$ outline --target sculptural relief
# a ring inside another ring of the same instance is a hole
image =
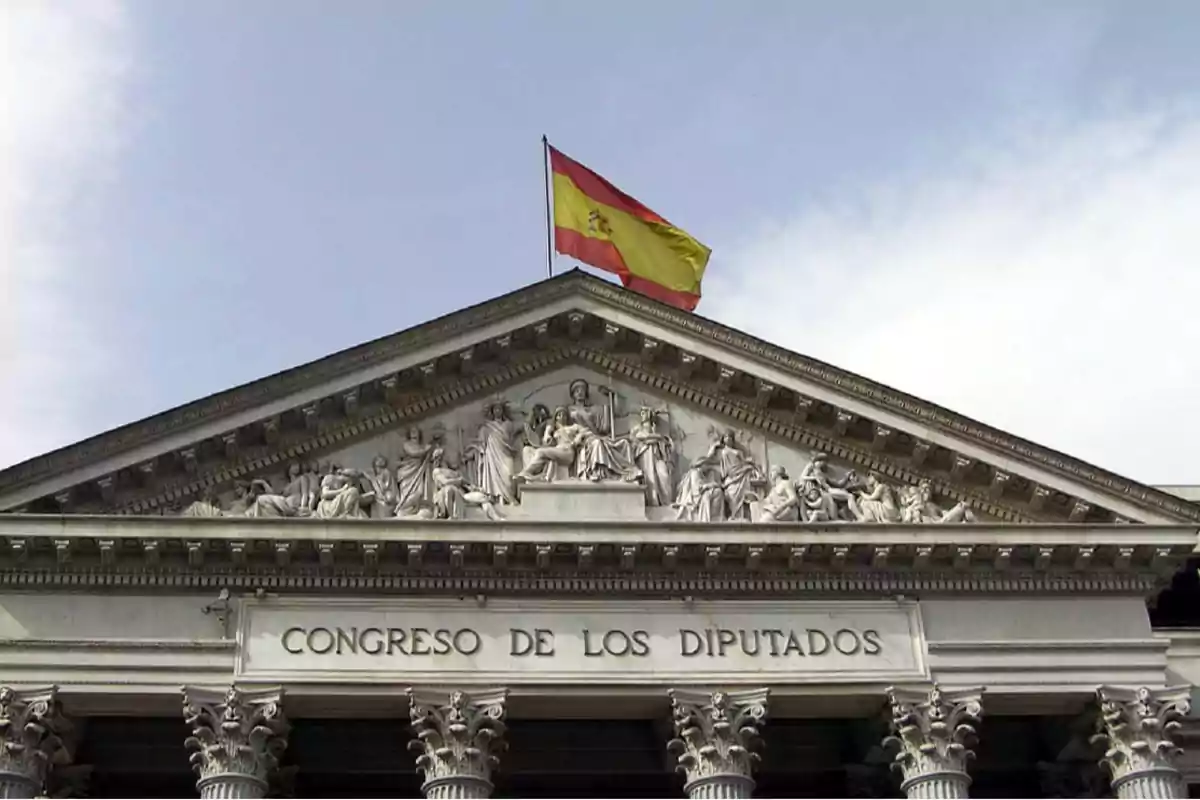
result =
[[[907,487],[903,492],[902,510],[899,521],[912,524],[927,523],[967,523],[975,521],[975,515],[966,503],[960,501],[948,510],[943,509],[932,501],[932,487],[928,481],[922,481],[915,487]]]
[[[520,434],[521,444],[521,470],[525,469],[532,459],[537,447],[542,445],[547,425],[553,420],[549,407],[541,403],[535,403],[525,417]]]
[[[768,522],[789,522],[798,520],[801,501],[794,482],[790,478],[784,467],[778,465],[771,467],[770,476],[770,489],[759,508],[759,521]]]
[[[568,479],[573,475],[578,449],[586,430],[580,425],[571,423],[567,407],[559,407],[543,428],[540,444],[530,448],[526,466],[516,478],[524,481],[533,480],[551,481]]]
[[[815,484],[819,492],[832,503],[834,510],[833,518],[856,519],[860,516],[855,495],[849,489],[857,480],[857,475],[853,470],[849,470],[842,476],[838,477],[833,474],[828,464],[826,453],[816,452],[809,463],[801,473],[798,480],[802,485],[808,483]]]
[[[645,485],[647,505],[652,507],[669,505],[674,496],[674,447],[669,434],[659,431],[659,412],[648,406],[642,406],[639,410],[639,419],[630,432],[634,462],[640,471]]]
[[[724,490],[718,462],[712,458],[705,456],[694,461],[681,479],[673,506],[676,511],[676,519],[685,521],[704,522],[722,521],[726,519]]]
[[[751,505],[757,502],[766,483],[766,478],[752,457],[738,440],[733,429],[719,434],[706,453],[692,463],[682,481],[674,505],[678,519],[700,521],[749,520]]]
[[[522,515],[521,487],[534,482],[613,482],[639,485],[644,495],[647,518],[705,522],[930,524],[974,521],[974,514],[964,502],[947,509],[935,503],[931,484],[895,485],[876,472],[862,477],[818,452],[810,456],[786,445],[771,453],[768,441],[748,447],[746,432],[720,429],[697,408],[662,405],[662,400],[632,390],[602,385],[602,378],[565,370],[490,399],[482,406],[454,408],[413,427],[383,432],[377,439],[328,454],[329,463],[292,461],[281,474],[256,476],[227,489],[223,500],[210,493],[194,501],[182,513],[187,516],[235,516],[336,519],[497,519]],[[446,430],[458,433],[447,442]]]
[[[388,459],[382,455],[377,455],[372,461],[372,470],[368,478],[370,482],[373,497],[373,501],[370,506],[370,517],[375,518],[386,518],[394,516],[399,496],[395,475],[390,469]]]
[[[444,461],[444,451],[440,448],[435,448],[432,455],[434,490],[433,504],[434,518],[443,519],[466,519],[466,507],[477,506],[482,509],[487,519],[496,520],[501,518],[490,495],[481,488],[466,481],[460,471]]]
[[[507,403],[496,402],[488,405],[485,411],[485,421],[480,425],[475,440],[464,449],[464,456],[472,466],[468,471],[479,491],[501,504],[512,505],[517,503],[515,476],[517,472],[518,447],[517,434],[524,431],[516,429],[509,416]]]
[[[872,473],[867,477],[865,486],[857,499],[855,512],[858,521],[866,522],[889,523],[899,522],[900,516],[893,488],[882,481],[877,474]]]
[[[365,476],[359,470],[344,468],[334,463],[322,478],[319,501],[313,517],[326,519],[339,518],[364,518],[369,516],[365,507],[375,500],[373,493],[362,491],[361,484]]]
[[[186,517],[217,517],[226,515],[220,506],[220,500],[212,490],[208,489],[203,492],[199,498],[191,503],[179,515]]]
[[[799,521],[810,523],[827,523],[836,522],[933,524],[975,522],[974,514],[966,503],[960,502],[947,511],[932,501],[932,485],[926,480],[915,486],[894,486],[886,482],[876,473],[869,474],[865,480],[860,480],[852,469],[841,476],[832,475],[824,454],[816,453],[792,488],[797,499]],[[758,522],[790,521],[789,502],[792,496],[785,476],[772,469],[772,489],[759,507]]]
[[[286,496],[274,492],[269,482],[262,479],[253,479],[247,482],[239,482],[235,489],[237,497],[230,509],[231,514],[252,517],[290,517],[296,515],[297,509]]]
[[[607,398],[606,406],[595,406],[590,399],[590,384],[584,379],[572,380],[569,389],[571,403],[566,409],[571,424],[578,426],[580,430],[576,443],[574,474],[578,478],[595,481],[608,480],[639,481],[642,477],[641,470],[635,465],[629,439],[613,435],[615,408],[615,394],[605,386],[599,389]]]
[[[441,437],[434,436],[435,442],[426,443],[420,428],[413,426],[408,429],[397,464],[396,473],[397,494],[396,515],[403,516],[415,514],[432,503],[434,491],[432,453],[441,442],[435,441]]]

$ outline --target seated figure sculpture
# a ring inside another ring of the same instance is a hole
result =
[[[569,391],[571,402],[566,408],[570,423],[582,429],[576,444],[575,465],[575,477],[593,481],[614,480],[637,482],[643,478],[641,470],[635,463],[631,445],[629,439],[614,437],[612,430],[612,392],[606,390],[611,402],[607,407],[594,406],[590,401],[590,388],[587,380],[577,379],[570,383]]]

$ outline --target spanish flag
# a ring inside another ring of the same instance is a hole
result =
[[[625,287],[685,310],[694,310],[700,299],[701,282],[711,251],[688,234],[619,189],[602,177],[547,144],[552,172],[554,207],[554,239],[557,252],[618,275]]]

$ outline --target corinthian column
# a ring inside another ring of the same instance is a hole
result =
[[[692,800],[727,798],[750,798],[755,784],[751,776],[753,767],[759,757],[755,750],[761,742],[758,728],[766,721],[768,688],[730,692],[702,692],[679,690],[670,690],[675,737],[668,744],[668,751],[677,757],[677,769],[685,774],[686,781],[684,789]]]
[[[908,798],[966,798],[971,780],[967,772],[967,763],[975,754],[969,747],[973,743],[982,712],[981,698],[982,689],[943,691],[936,683],[929,691],[891,688],[887,691],[892,713],[892,734],[884,742],[885,747],[898,749],[893,764],[900,769],[903,779],[901,787]]]
[[[235,686],[224,692],[185,687],[183,710],[186,723],[192,728],[192,735],[185,740],[185,747],[193,751],[190,760],[198,776],[197,787],[202,798],[263,798],[266,792],[268,776],[278,765],[278,760],[286,746],[288,727],[282,708],[283,689],[243,690]]]
[[[54,763],[65,760],[66,752],[60,735],[67,725],[58,700],[56,687],[34,690],[19,691],[3,685],[0,689],[0,798],[33,798],[43,790],[50,768]]]
[[[409,689],[410,716],[415,738],[408,746],[418,754],[415,764],[424,777],[422,789],[426,797],[441,800],[490,797],[493,787],[491,775],[504,748],[506,688],[470,694],[455,690],[447,694]]]
[[[1182,750],[1172,742],[1172,735],[1180,726],[1178,719],[1190,711],[1190,691],[1188,686],[1154,690],[1148,688],[1128,689],[1104,686],[1097,690],[1101,716],[1097,724],[1098,733],[1092,741],[1104,744],[1106,751],[1100,763],[1110,771],[1112,788],[1118,798],[1187,798],[1187,785],[1175,763]]]

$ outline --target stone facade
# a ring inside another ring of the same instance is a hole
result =
[[[525,791],[593,778],[653,751],[631,777],[647,786],[678,771],[674,793],[705,799],[788,793],[780,777],[796,764],[850,796],[966,797],[980,781],[993,792],[1007,769],[1028,776],[1045,796],[1185,796],[1192,772],[1176,729],[1200,665],[1194,630],[1154,631],[1146,607],[1196,551],[1200,508],[877,385],[578,275],[570,275],[0,473],[0,546],[0,797],[105,795],[125,754],[100,732],[178,721],[179,686],[186,686],[178,749],[188,751],[201,797],[264,797],[323,780],[337,793],[375,773],[354,763],[355,753],[380,747],[426,797],[464,798]],[[612,765],[570,756],[573,740],[621,720],[655,725],[654,744],[614,750]],[[821,737],[787,750],[816,726],[843,733],[834,755],[815,757]],[[1050,731],[1033,743],[991,732],[1032,719]],[[358,736],[346,720],[396,725],[395,737]],[[546,742],[529,732],[574,719]],[[149,781],[158,761],[124,767]],[[340,724],[341,738],[313,733]]]

